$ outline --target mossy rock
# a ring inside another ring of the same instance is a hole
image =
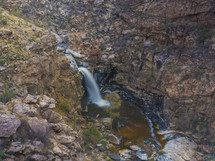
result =
[[[121,100],[120,96],[116,93],[109,93],[105,95],[104,99],[109,101],[110,102],[110,106],[105,109],[105,111],[111,115],[112,117],[116,117],[119,116],[119,112],[116,110],[119,109],[121,106]]]

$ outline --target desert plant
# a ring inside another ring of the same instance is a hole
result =
[[[76,112],[74,112],[74,117],[73,128],[76,132]]]
[[[12,90],[8,89],[7,85],[6,87],[5,85],[3,93],[0,95],[0,100],[1,102],[6,103],[10,101],[16,94],[16,92]]]
[[[65,113],[66,111],[66,113],[70,112],[71,108],[71,106],[68,100],[62,97],[59,97],[57,100],[57,109],[59,109],[61,111]]]
[[[7,20],[5,19],[1,19],[0,22],[0,24],[5,25],[7,25]]]
[[[200,28],[199,42],[201,43],[205,43],[203,42],[210,37],[210,30],[206,27],[204,26]]]
[[[4,154],[4,152],[0,151],[0,160],[3,158]]]
[[[83,136],[82,136],[85,143],[85,147],[88,148],[90,144],[90,143],[94,143],[95,144],[102,140],[102,138],[100,133],[97,129],[90,127],[92,128],[87,129],[83,131]]]

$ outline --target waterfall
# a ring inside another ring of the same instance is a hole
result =
[[[110,105],[111,104],[107,101],[101,98],[103,97],[101,95],[99,89],[96,82],[93,77],[93,76],[86,68],[82,67],[78,68],[80,72],[81,72],[84,77],[85,81],[85,85],[91,102],[96,104],[100,107],[105,107]]]
[[[78,66],[75,60],[72,55],[66,54],[65,55],[67,58],[68,59],[70,60],[70,66],[76,69],[78,69]]]
[[[148,120],[151,131],[151,135],[153,139],[154,137],[154,141],[160,146],[161,149],[162,147],[162,146],[157,139],[155,135],[152,121],[146,116],[146,120]]]

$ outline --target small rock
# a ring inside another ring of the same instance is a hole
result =
[[[145,153],[141,151],[137,151],[136,154],[137,157],[142,160],[148,160],[148,155]]]
[[[152,142],[150,140],[146,140],[145,142],[144,140],[144,144],[148,144]]]
[[[68,144],[72,143],[75,139],[75,137],[73,136],[59,135],[61,136],[57,136],[58,141],[62,144]]]
[[[111,118],[103,118],[101,122],[106,126],[111,126],[113,119]]]
[[[51,109],[53,109],[57,106],[54,104],[50,104],[48,108]]]
[[[113,134],[109,134],[109,141],[114,144],[119,145],[120,143],[120,139],[119,141],[118,137]]]
[[[95,146],[100,147],[102,146],[102,144],[98,144]]]
[[[46,161],[47,159],[44,155],[36,154],[33,155],[29,158],[36,161]]]
[[[142,149],[136,145],[132,145],[131,144],[130,149],[134,151],[138,151]]]
[[[109,154],[108,156],[112,159],[117,161],[121,161],[121,159],[120,155],[116,154]]]
[[[17,153],[17,152],[21,153],[24,148],[24,145],[23,147],[21,142],[12,142],[10,146],[10,147],[7,152],[10,153]]]
[[[36,104],[38,100],[39,97],[38,96],[34,96],[29,94],[24,98],[23,102],[27,104]]]
[[[0,114],[0,137],[9,137],[16,132],[17,128],[21,125],[21,121],[14,115],[8,114]]]
[[[131,155],[131,150],[127,149],[123,149],[119,151],[121,157],[125,159],[130,159],[131,157],[130,153]]]
[[[4,49],[8,48],[7,44],[6,46],[2,46],[2,49]]]
[[[32,26],[32,30],[35,31],[36,29],[36,27],[34,26]]]
[[[109,56],[108,55],[108,59],[114,59],[115,57],[115,55],[113,54]]]
[[[99,123],[95,123],[94,126],[97,127],[101,127],[101,124]]]
[[[7,67],[0,66],[0,71],[4,71],[6,68]]]

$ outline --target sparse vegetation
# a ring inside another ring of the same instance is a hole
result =
[[[0,161],[4,155],[4,152],[0,151]]]
[[[6,19],[2,19],[1,22],[2,25],[7,25],[7,20]]]
[[[62,111],[65,112],[69,112],[71,109],[69,102],[66,102],[68,101],[62,98],[60,98],[59,100],[58,98],[57,108]]]
[[[152,83],[156,81],[155,80],[153,76],[147,76],[146,79],[147,84],[148,83]]]
[[[206,27],[204,26],[200,28],[199,42],[201,43],[205,43],[203,42],[210,37],[210,30]]]
[[[104,51],[105,49],[105,45],[103,44],[102,43],[99,47],[101,51]]]
[[[3,93],[0,95],[0,100],[1,102],[6,103],[10,101],[16,94],[16,92],[12,90],[8,89],[7,85],[6,87],[5,85]]]
[[[7,19],[5,19],[5,17],[0,14],[0,25],[7,25],[8,21],[7,23]]]
[[[84,140],[85,144],[86,149],[87,148],[89,147],[91,143],[95,142],[95,144],[102,140],[102,138],[100,132],[96,129],[92,127],[83,131],[83,136],[82,136]]]

